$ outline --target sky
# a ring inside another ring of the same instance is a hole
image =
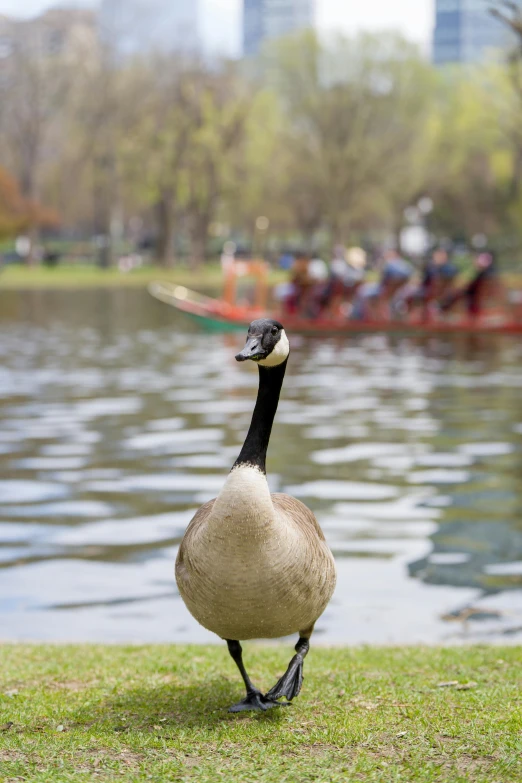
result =
[[[318,26],[324,30],[339,29],[349,33],[362,29],[375,30],[385,28],[392,28],[400,30],[408,37],[427,45],[431,36],[434,14],[433,7],[435,0],[359,0],[316,0]],[[96,5],[96,0],[60,0],[54,3],[47,0],[0,0],[0,13],[10,13],[18,15],[33,15],[53,4],[91,6]],[[239,11],[243,0],[204,0],[211,8],[213,18],[221,19],[222,26],[227,28],[227,39],[239,38]]]

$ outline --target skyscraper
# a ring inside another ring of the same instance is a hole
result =
[[[44,59],[56,57],[69,58],[81,55],[85,57],[92,53],[96,53],[98,48],[96,21],[96,14],[92,10],[52,8],[33,18],[24,18],[0,15],[0,73],[5,72],[5,67],[18,67],[20,61],[15,55],[24,55],[27,51],[32,56]]]
[[[243,35],[244,54],[248,56],[257,54],[264,40],[277,38],[314,26],[315,0],[244,0]]]
[[[151,51],[197,53],[204,56],[239,55],[239,25],[234,11],[212,0],[101,0],[99,20],[101,37],[122,57],[145,54]]]
[[[187,2],[182,0],[103,0],[100,12],[100,26],[102,38],[110,42],[119,53],[124,56],[145,52],[149,50],[195,50],[199,44],[199,29],[198,25],[199,3],[194,0]]]
[[[433,49],[433,58],[435,63],[439,65],[449,63],[468,63],[480,61],[492,50],[505,47],[509,40],[509,35],[502,24],[489,13],[490,0],[436,0],[436,24],[434,32]]]

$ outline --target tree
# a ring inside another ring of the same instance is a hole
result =
[[[201,110],[201,123],[191,140],[185,165],[182,170],[182,185],[184,192],[184,216],[190,242],[192,264],[197,268],[204,260],[210,227],[219,213],[220,205],[228,195],[240,191],[241,183],[234,177],[237,159],[243,155],[248,117],[252,107],[252,100],[247,87],[237,75],[231,66],[221,72],[209,73],[199,82],[198,99]]]
[[[492,15],[498,19],[514,32],[519,39],[521,48],[522,48],[522,6],[518,3],[511,0],[496,0],[495,4],[490,10]]]
[[[256,219],[261,216],[268,217],[272,229],[280,234],[292,226],[292,215],[284,190],[287,163],[284,143],[285,121],[280,102],[277,95],[265,86],[253,82],[250,109],[245,119],[243,142],[230,157],[226,172],[227,185],[222,196],[220,217],[235,231],[246,236],[250,244],[253,244]]]
[[[165,266],[171,266],[174,260],[174,228],[180,223],[182,210],[181,172],[186,163],[189,146],[202,121],[196,82],[199,77],[199,67],[181,57],[164,55],[153,59],[136,61],[122,76],[121,99],[123,108],[120,118],[120,143],[118,153],[127,194],[131,193],[142,206],[151,208],[156,226],[156,253],[158,261]]]
[[[305,235],[310,235],[324,222],[335,242],[346,242],[351,233],[370,225],[397,224],[396,215],[420,186],[422,174],[419,156],[416,173],[407,175],[410,160],[422,143],[429,96],[430,69],[421,59],[415,46],[394,35],[361,35],[354,39],[339,38],[323,43],[311,32],[280,44],[276,54],[274,78],[286,111],[288,160],[287,171],[287,198],[294,207],[294,219]]]
[[[491,13],[505,25],[514,34],[517,44],[508,55],[507,68],[510,81],[510,93],[508,104],[504,104],[502,114],[504,121],[504,127],[513,151],[513,161],[510,194],[512,204],[508,213],[512,223],[519,236],[519,243],[522,239],[520,228],[520,215],[522,211],[521,185],[522,181],[522,4],[509,0],[496,0],[495,5],[491,9]]]
[[[59,221],[58,216],[52,209],[46,209],[36,202],[24,199],[17,182],[15,178],[4,169],[0,167],[0,239],[9,239],[33,226],[42,227],[56,227]]]
[[[0,83],[0,133],[5,159],[16,178],[25,204],[37,204],[41,196],[42,172],[44,153],[51,134],[59,122],[60,109],[66,99],[70,71],[65,62],[58,57],[47,58],[21,37],[13,47],[8,61],[3,64],[3,77]],[[26,228],[33,249],[37,237],[39,225],[39,210],[35,207],[25,212],[28,221]],[[27,260],[33,261],[32,250]]]
[[[175,229],[183,227],[190,244],[192,262],[196,267],[204,259],[210,226],[215,221],[227,193],[239,186],[232,175],[246,138],[246,125],[252,102],[247,87],[232,65],[227,65],[211,70],[199,62],[175,56],[166,56],[160,59],[136,63],[125,79],[127,94],[123,101],[125,107],[136,106],[135,110],[129,109],[124,121],[131,130],[123,139],[119,150],[127,188],[140,189],[145,203],[152,207],[157,227],[157,251],[159,260],[167,266],[173,263],[173,237]]]

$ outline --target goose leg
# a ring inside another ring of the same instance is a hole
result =
[[[245,699],[229,708],[229,712],[236,713],[244,711],[265,711],[275,706],[281,706],[271,700],[266,700],[262,694],[252,683],[245,668],[242,657],[242,648],[239,641],[227,640],[228,649],[240,672],[246,688],[247,694]]]
[[[270,701],[277,703],[278,699],[285,698],[290,701],[299,695],[303,681],[303,664],[310,647],[309,639],[301,636],[295,648],[296,654],[291,660],[286,672],[271,690],[266,694],[265,698]]]

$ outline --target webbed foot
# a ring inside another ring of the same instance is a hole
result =
[[[289,702],[298,696],[301,690],[304,678],[303,671],[303,656],[298,652],[292,659],[286,672],[271,690],[266,694],[265,698],[270,701],[275,702],[282,698],[286,698]]]
[[[248,693],[245,699],[229,708],[228,712],[233,713],[237,713],[245,711],[262,711],[264,712],[271,708],[281,706],[276,701],[265,698],[261,692],[257,690]]]

